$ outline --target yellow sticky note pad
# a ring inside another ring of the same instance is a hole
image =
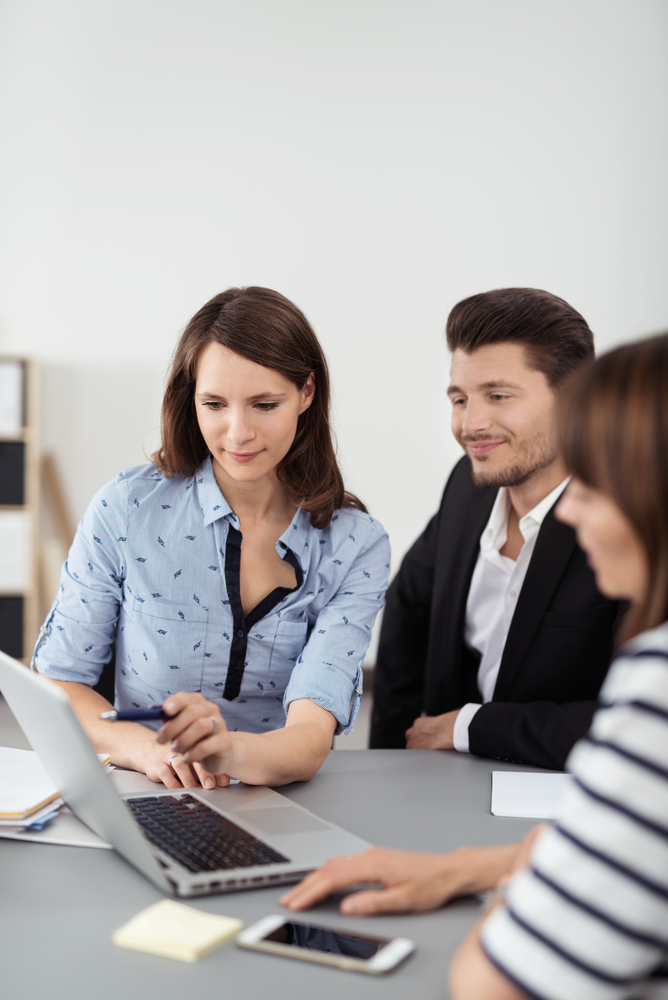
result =
[[[239,919],[207,913],[176,901],[165,899],[143,910],[112,934],[112,942],[118,946],[189,962],[193,962],[237,935],[244,925]]]

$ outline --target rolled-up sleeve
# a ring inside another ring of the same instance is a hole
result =
[[[357,552],[335,593],[317,616],[307,642],[297,660],[285,692],[283,704],[286,712],[291,701],[309,699],[330,712],[337,719],[336,735],[349,732],[356,718],[362,694],[362,666],[371,638],[373,624],[383,604],[388,580],[390,561],[390,547],[387,535],[380,524],[370,520],[371,529],[364,544]]]
[[[98,680],[103,666],[109,659],[122,596],[122,585],[125,574],[125,550],[128,528],[128,488],[120,475],[100,490],[92,500],[78,528],[67,559],[62,568],[58,594],[40,631],[33,656],[31,667],[50,678],[94,685]]]

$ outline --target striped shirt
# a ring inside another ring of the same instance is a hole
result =
[[[242,538],[239,519],[220,492],[208,457],[192,477],[164,479],[152,464],[127,469],[97,492],[81,522],[61,575],[60,591],[38,638],[32,666],[50,678],[95,685],[115,641],[116,707],[121,709],[153,707],[178,690],[199,692],[218,705],[230,730],[262,732],[283,727],[288,706],[295,699],[309,699],[336,717],[338,733],[349,730],[357,715],[362,687],[362,666],[375,618],[383,603],[389,570],[389,543],[383,527],[366,513],[350,508],[338,509],[327,527],[315,530],[306,511],[299,509],[276,545],[277,554],[294,567],[296,587],[275,589],[246,615],[241,607],[239,576]]]
[[[615,1000],[619,998],[668,996],[668,732],[668,622],[628,643],[614,662],[601,692],[601,701],[590,731],[574,748],[567,763],[576,780],[564,802],[559,821],[538,839],[531,856],[531,868],[518,873],[509,886],[506,904],[493,913],[480,932],[484,951],[500,970],[531,996],[543,1000]]]

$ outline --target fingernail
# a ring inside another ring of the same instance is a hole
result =
[[[163,707],[166,712],[170,714],[174,712],[175,708],[174,704],[170,702],[165,702],[167,703],[164,703]]]
[[[360,912],[360,904],[355,898],[344,900],[341,907],[342,911],[348,914],[352,914]]]
[[[176,739],[171,742],[171,748],[173,749],[177,749],[177,746],[178,740]]]
[[[206,778],[204,784],[207,789],[213,788],[215,783],[214,779],[210,777]]]

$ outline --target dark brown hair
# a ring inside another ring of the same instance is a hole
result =
[[[483,346],[508,342],[520,344],[526,349],[528,366],[543,373],[550,387],[554,389],[574,371],[594,356],[593,334],[582,316],[565,301],[543,290],[527,288],[507,288],[482,293],[460,301],[452,310],[447,320],[446,333],[448,347],[452,353],[458,348],[468,354]]]
[[[334,511],[340,507],[353,507],[366,513],[366,508],[357,497],[345,491],[341,474],[337,464],[329,419],[330,393],[327,363],[315,333],[303,313],[289,300],[273,290],[261,287],[231,288],[214,297],[197,312],[187,325],[176,349],[163,399],[161,419],[161,447],[151,458],[165,477],[190,476],[209,453],[196,418],[194,394],[198,360],[203,349],[210,343],[217,343],[258,364],[277,372],[301,390],[313,372],[316,389],[312,405],[299,416],[295,438],[289,451],[278,466],[277,474],[293,503],[311,513],[311,524],[317,528],[325,528],[330,522]]]
[[[620,639],[624,641],[668,619],[668,337],[668,333],[620,347],[606,354],[576,375],[565,389],[559,404],[561,449],[569,469],[586,484],[610,495],[636,531],[646,553],[649,575],[646,595],[642,603],[631,608],[626,617]]]

